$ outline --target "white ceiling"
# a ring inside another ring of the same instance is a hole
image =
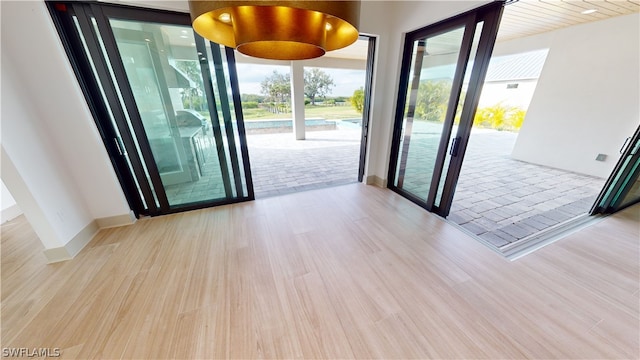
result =
[[[498,35],[498,40],[503,41],[537,34],[579,24],[606,19],[612,17],[640,12],[640,0],[520,0],[506,6],[503,15]],[[596,10],[595,12],[584,14],[586,10]]]

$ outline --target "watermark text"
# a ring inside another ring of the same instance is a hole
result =
[[[61,353],[60,348],[36,348],[38,347],[30,348],[24,347],[18,348],[6,347],[2,349],[2,357],[7,358],[29,358],[60,357]]]

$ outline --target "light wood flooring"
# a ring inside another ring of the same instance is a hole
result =
[[[2,292],[1,297],[2,347],[60,347],[64,358],[158,359],[163,358],[512,358],[639,358],[639,270],[640,206],[636,206],[511,263],[445,222],[386,189],[354,184],[143,220],[131,226],[104,230],[72,261],[46,266],[41,245],[23,217],[2,225]]]

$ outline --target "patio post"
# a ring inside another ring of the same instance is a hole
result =
[[[305,112],[304,78],[304,67],[302,61],[291,61],[291,98],[293,122],[293,130],[296,140],[305,140]]]

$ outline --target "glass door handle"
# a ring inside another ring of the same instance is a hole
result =
[[[449,153],[452,157],[456,157],[458,153],[458,146],[459,142],[461,139],[461,137],[457,137],[452,140],[452,141]]]
[[[631,138],[632,137],[627,137],[624,142],[620,150],[619,151],[619,152],[621,155],[624,151],[625,147]]]

